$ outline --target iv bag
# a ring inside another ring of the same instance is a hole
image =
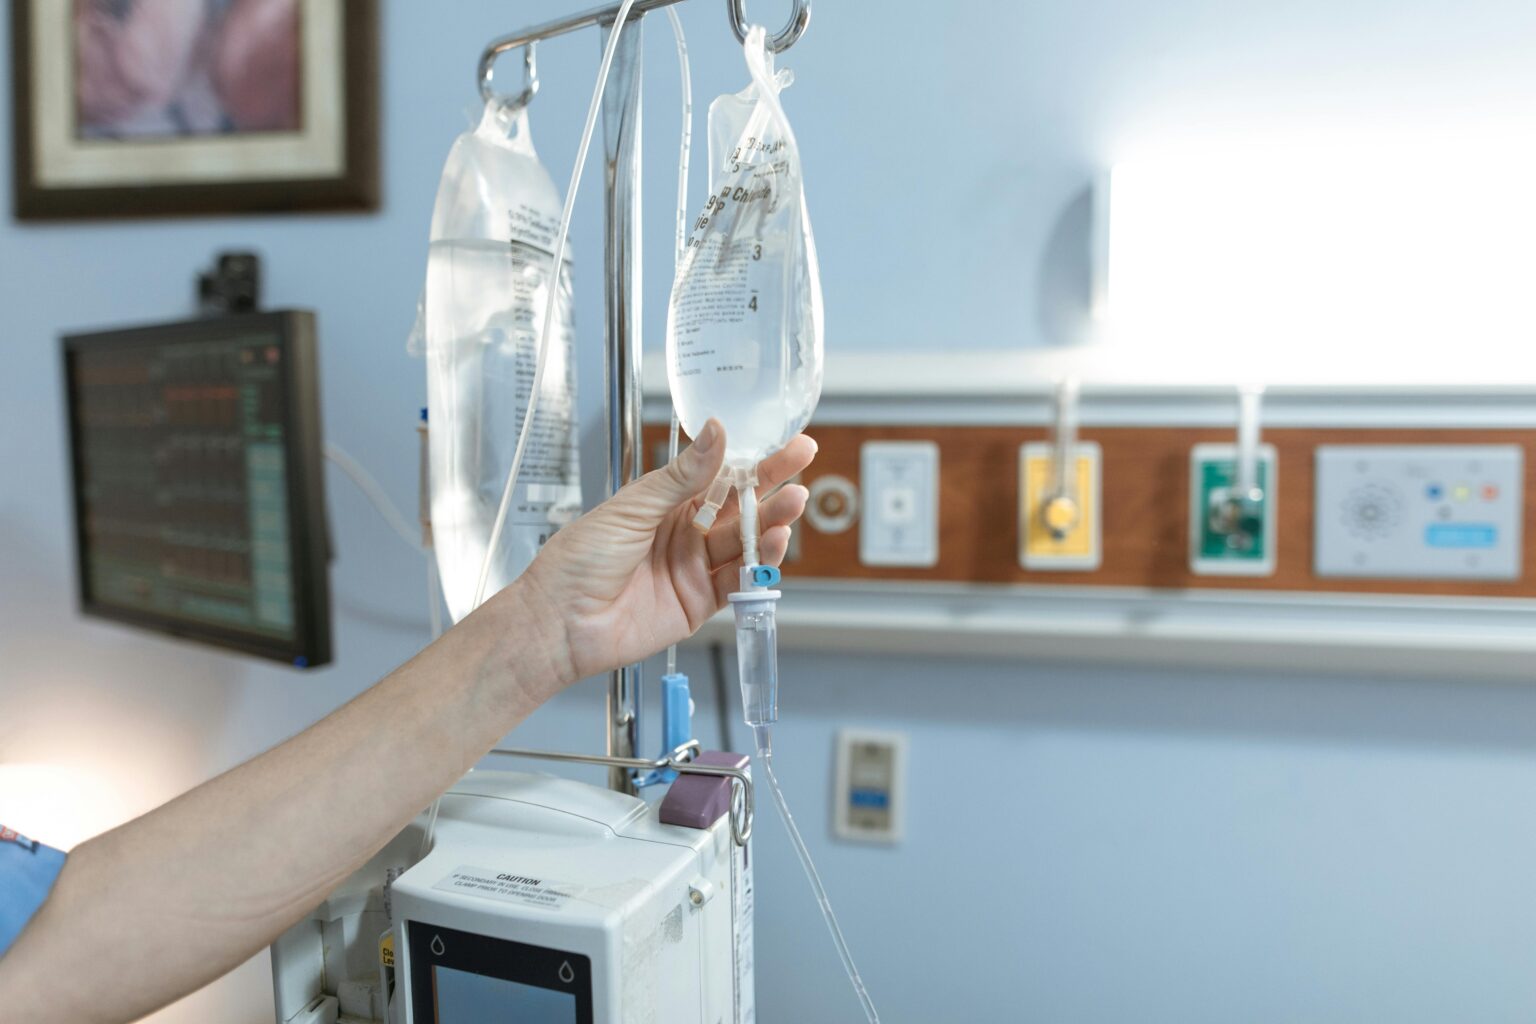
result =
[[[726,465],[751,466],[779,449],[807,425],[820,395],[823,371],[823,309],[815,247],[803,193],[801,164],[795,139],[777,96],[793,80],[789,70],[775,72],[762,27],[748,31],[744,49],[751,82],[743,92],[717,97],[709,109],[709,197],[694,224],[673,286],[667,324],[667,365],[674,404],[685,432],[695,437],[710,417],[719,418],[726,429]]]
[[[446,600],[455,622],[472,611],[476,586],[532,387],[548,289],[556,283],[552,253],[563,207],[555,184],[532,148],[525,109],[511,113],[492,101],[477,127],[456,139],[442,174],[432,219],[423,313],[428,382],[432,535]],[[552,532],[581,513],[569,260],[558,276],[559,293],[543,382],[527,449],[487,590],[491,594],[520,575]]]

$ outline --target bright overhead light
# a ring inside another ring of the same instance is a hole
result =
[[[76,765],[38,762],[0,763],[0,809],[4,815],[0,823],[47,845],[66,850],[90,837],[115,826],[133,814],[124,807],[134,802],[126,799],[113,775],[94,772]]]
[[[1261,147],[1164,155],[1118,164],[1110,174],[1103,321],[1106,337],[1138,365],[1157,366],[1165,374],[1289,383],[1536,383],[1536,150],[1442,138],[1388,146],[1351,145]]]

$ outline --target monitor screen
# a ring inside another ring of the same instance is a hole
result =
[[[330,633],[313,316],[302,311],[244,315],[66,337],[64,343],[82,609],[95,614],[304,666],[322,665],[330,659]]]
[[[499,1022],[503,1024],[577,1024],[577,1001],[574,992],[554,990],[438,965],[433,972],[434,1000],[438,1022]]]

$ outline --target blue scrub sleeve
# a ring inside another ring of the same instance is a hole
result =
[[[46,899],[65,861],[65,854],[41,844],[0,825],[0,956],[4,955]]]

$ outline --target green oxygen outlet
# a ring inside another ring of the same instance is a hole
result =
[[[1237,446],[1228,444],[1200,444],[1192,448],[1190,470],[1190,568],[1197,575],[1271,576],[1275,570],[1277,470],[1276,455],[1272,445],[1258,445],[1252,485],[1245,494],[1240,484]]]

